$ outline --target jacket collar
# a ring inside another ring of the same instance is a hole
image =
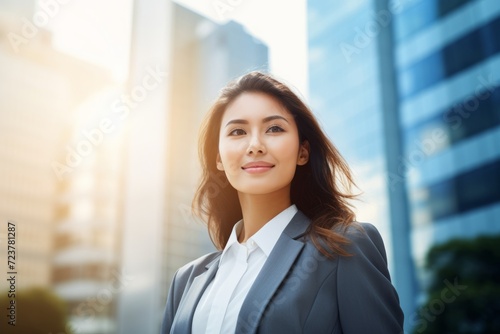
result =
[[[297,239],[306,233],[311,221],[300,211],[298,211],[283,232],[267,260],[248,293],[247,297],[244,301],[239,314],[236,329],[236,333],[256,333],[262,318],[268,316],[265,311],[268,304],[283,280],[287,275],[296,259],[304,247],[304,242]]]
[[[217,271],[220,258],[220,254],[212,261],[205,266],[206,271],[194,278],[193,282],[187,291],[186,295],[182,300],[179,306],[171,329],[171,333],[180,333],[190,334],[192,331],[192,324],[195,308],[204,292],[211,281],[214,277]]]

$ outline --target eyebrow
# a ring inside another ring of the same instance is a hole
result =
[[[273,115],[271,116],[270,116],[263,118],[262,123],[266,123],[278,119],[286,121],[288,123],[290,122],[284,117],[280,115]],[[229,126],[231,124],[248,124],[250,123],[246,120],[242,119],[233,119],[235,120],[230,120],[226,125],[225,127]]]

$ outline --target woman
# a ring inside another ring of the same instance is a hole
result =
[[[200,137],[200,155],[204,174],[193,202],[194,212],[206,219],[211,239],[219,251],[204,256],[180,268],[175,275],[170,289],[163,321],[162,333],[367,333],[402,333],[403,317],[397,294],[390,281],[383,241],[373,225],[356,223],[348,201],[354,197],[349,191],[353,183],[348,166],[321,129],[308,107],[285,85],[267,74],[252,72],[225,87],[209,113]]]

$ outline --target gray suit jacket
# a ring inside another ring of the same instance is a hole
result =
[[[267,333],[271,334],[290,333],[396,334],[403,333],[403,314],[399,305],[398,296],[390,280],[384,246],[380,234],[372,224],[361,224],[363,229],[350,228],[347,234],[352,243],[345,249],[353,256],[327,259],[318,251],[306,234],[310,221],[300,210],[294,217],[283,232],[243,303],[237,322],[236,333]],[[176,272],[170,289],[165,311],[161,333],[190,333],[195,308],[206,288],[216,274],[221,252],[216,252],[204,256],[182,267]]]

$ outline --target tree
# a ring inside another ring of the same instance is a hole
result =
[[[449,333],[500,333],[500,236],[482,236],[475,239],[457,239],[431,248],[426,257],[426,268],[431,276],[430,282],[427,293],[428,297],[427,302],[418,310],[419,318],[414,329],[414,333],[444,334]]]
[[[58,297],[48,289],[38,288],[32,288],[32,289],[16,291],[15,298],[9,297],[9,293],[5,292],[0,295],[0,308],[2,311],[2,320],[0,324],[0,333],[39,334],[64,334],[72,334],[66,329],[67,315],[67,311],[65,303]],[[8,317],[10,315],[15,315],[15,326],[10,325],[8,321],[13,319]],[[11,307],[15,304],[15,308]]]

